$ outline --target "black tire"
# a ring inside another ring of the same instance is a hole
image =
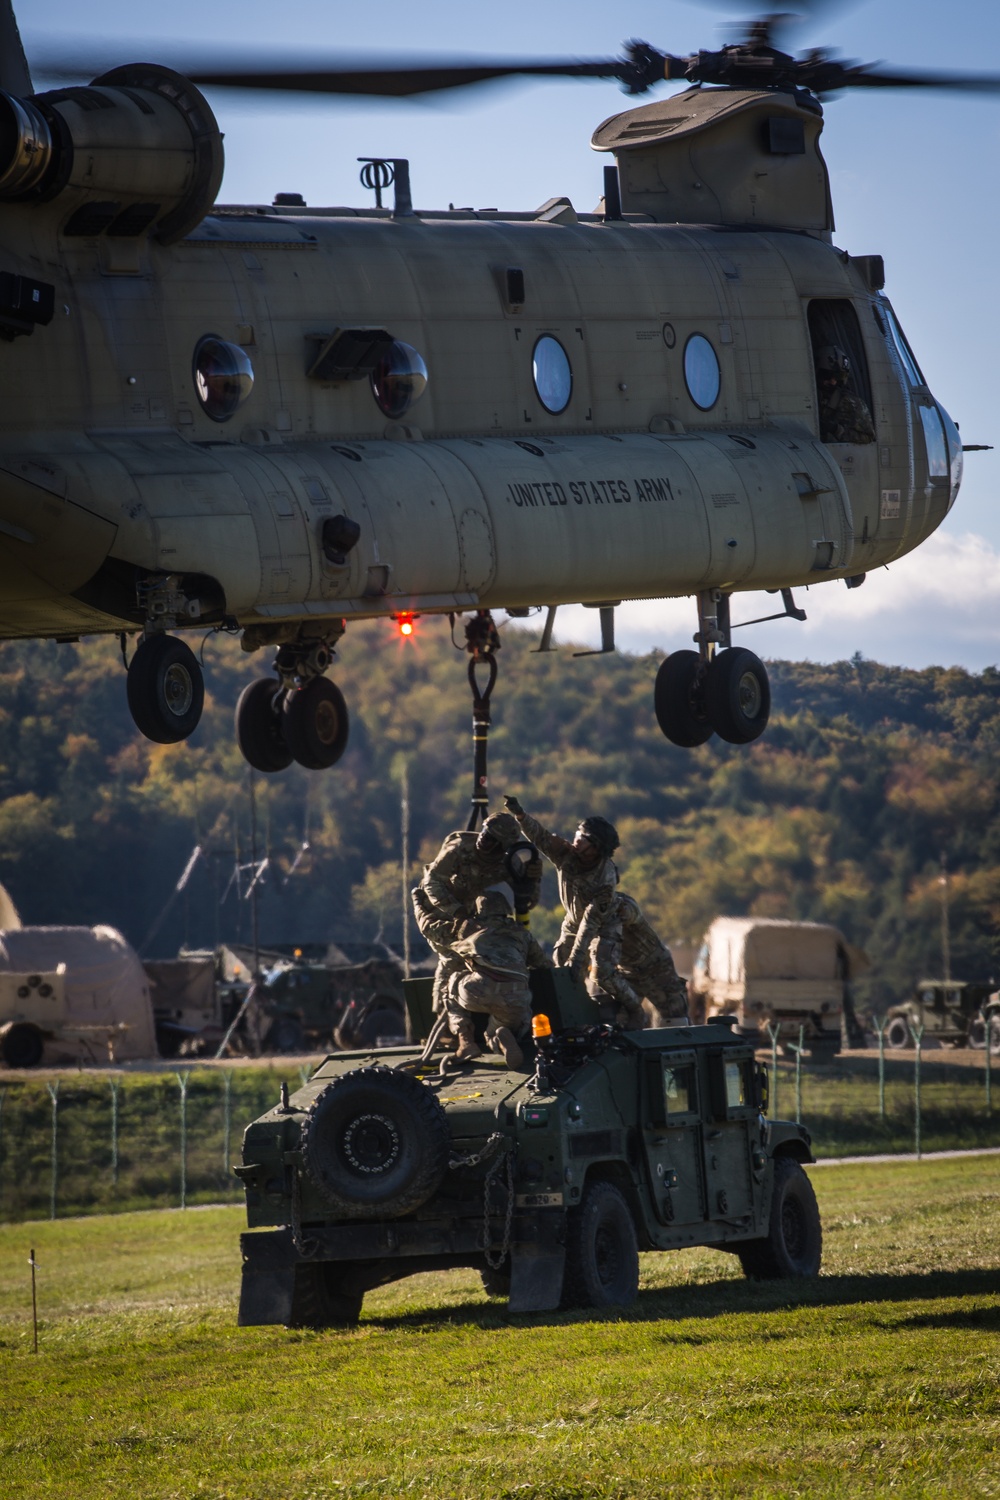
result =
[[[265,1037],[264,1042],[266,1049],[280,1053],[303,1053],[306,1049],[306,1040],[301,1022],[295,1016],[283,1015],[274,1019]]]
[[[362,1069],[336,1079],[316,1098],[302,1126],[301,1149],[306,1173],[330,1209],[340,1217],[352,1219],[394,1218],[412,1212],[434,1194],[447,1171],[451,1136],[444,1110],[436,1095],[414,1077],[379,1067]]]
[[[910,1048],[914,1045],[909,1025],[906,1019],[900,1015],[890,1020],[885,1031],[885,1045],[894,1050],[900,1050]]]
[[[754,1279],[776,1279],[786,1277],[810,1277],[818,1274],[822,1256],[822,1230],[818,1208],[811,1182],[799,1163],[785,1156],[775,1161],[773,1191],[767,1238],[744,1243],[737,1250],[745,1275]]]
[[[768,722],[770,710],[770,686],[765,666],[755,654],[743,648],[730,648],[716,653],[709,667],[705,688],[705,700],[708,719],[721,738],[729,743],[740,744],[752,742],[762,734]]]
[[[289,1326],[319,1329],[333,1327],[352,1327],[358,1324],[365,1294],[352,1284],[356,1279],[356,1268],[352,1262],[307,1262],[296,1265],[291,1316]]]
[[[511,1279],[511,1267],[509,1257],[497,1269],[484,1263],[480,1268],[480,1273],[483,1289],[489,1297],[508,1298],[510,1293]]]
[[[657,721],[662,732],[672,743],[684,748],[696,747],[708,741],[714,731],[708,715],[705,697],[705,672],[699,654],[689,649],[670,654],[661,664],[657,672],[654,689],[654,705]]]
[[[376,1047],[379,1036],[405,1036],[405,1016],[401,1006],[397,1006],[387,997],[377,997],[371,1009],[364,1014],[354,1033],[356,1039],[354,1045],[359,1048]]]
[[[568,1215],[563,1305],[569,1307],[629,1307],[638,1294],[639,1265],[637,1236],[631,1212],[622,1193],[610,1182],[596,1181],[586,1189],[580,1206]]]
[[[283,719],[284,737],[294,759],[306,769],[325,769],[336,763],[344,753],[349,738],[349,715],[344,697],[335,684],[322,677],[316,677],[297,690],[289,692],[285,700]]]
[[[29,1022],[18,1022],[11,1025],[0,1042],[0,1055],[8,1067],[15,1068],[34,1068],[41,1062],[44,1050],[44,1042],[41,1031]]]
[[[244,758],[254,769],[269,774],[282,771],[292,764],[293,756],[285,741],[283,718],[283,690],[277,678],[269,677],[258,679],[247,686],[240,695],[235,712],[235,733],[238,746]]]
[[[200,665],[185,642],[169,634],[147,637],[137,648],[128,669],[126,688],[128,705],[135,724],[145,737],[157,743],[169,744],[186,740],[198,725],[204,705],[204,680]]]

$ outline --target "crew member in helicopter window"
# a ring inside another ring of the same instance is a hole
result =
[[[875,430],[870,411],[856,390],[850,358],[839,345],[830,344],[819,349],[816,358],[816,372],[819,397],[820,441],[831,443],[867,444],[875,441]]]

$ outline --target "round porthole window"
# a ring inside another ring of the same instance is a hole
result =
[[[702,410],[707,411],[713,407],[719,396],[721,383],[720,369],[717,357],[711,343],[702,334],[694,334],[688,339],[684,354],[684,373],[688,393],[693,403]]]
[[[371,383],[376,402],[387,417],[395,419],[402,417],[424,392],[429,381],[426,363],[416,349],[402,341],[395,341],[372,373]]]
[[[533,353],[533,376],[536,393],[543,407],[552,414],[562,413],[568,405],[572,394],[572,372],[568,356],[559,341],[548,335],[544,335],[536,342]]]
[[[228,420],[245,402],[251,393],[254,381],[252,364],[245,350],[214,335],[210,335],[201,339],[195,349],[193,364],[193,376],[198,399],[205,413],[214,421],[221,422]]]

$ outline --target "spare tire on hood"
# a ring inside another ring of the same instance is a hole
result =
[[[305,1172],[329,1208],[342,1217],[354,1219],[398,1217],[416,1209],[435,1193],[447,1170],[450,1147],[450,1133],[444,1108],[431,1090],[413,1076],[377,1066],[353,1071],[334,1080],[317,1096],[302,1124],[300,1146]]]

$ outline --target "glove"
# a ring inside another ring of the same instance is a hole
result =
[[[524,815],[524,810],[516,796],[504,795],[504,802],[505,809],[516,817]]]

